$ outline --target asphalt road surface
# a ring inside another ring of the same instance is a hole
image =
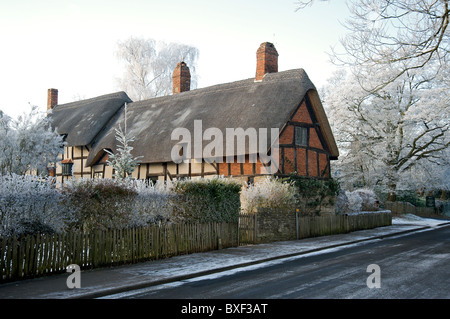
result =
[[[450,298],[450,225],[426,231],[416,232],[406,235],[376,240],[352,245],[337,249],[332,249],[302,256],[289,258],[188,280],[148,288],[111,296],[111,298],[178,299],[275,299],[294,299],[298,298],[331,299],[355,298],[360,299],[405,299],[416,298],[423,299]]]

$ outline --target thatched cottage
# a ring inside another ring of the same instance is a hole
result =
[[[256,77],[239,81],[190,90],[190,75],[188,66],[183,62],[178,63],[173,74],[173,95],[133,102],[124,91],[66,104],[57,104],[58,92],[54,89],[48,90],[48,109],[54,125],[65,138],[66,144],[61,162],[54,173],[60,181],[75,177],[112,178],[112,167],[107,165],[108,154],[105,150],[116,152],[115,130],[120,124],[123,129],[126,116],[127,135],[135,136],[133,156],[141,156],[140,164],[131,176],[138,179],[163,180],[186,177],[231,176],[250,181],[268,174],[260,158],[251,155],[256,151],[247,142],[245,148],[227,154],[217,153],[209,159],[199,156],[194,144],[184,144],[172,136],[175,130],[180,127],[196,136],[197,124],[201,124],[201,134],[209,128],[225,133],[230,128],[239,128],[246,133],[275,129],[279,132],[277,148],[273,147],[273,136],[267,139],[265,154],[277,153],[279,161],[276,171],[269,174],[284,175],[295,172],[300,175],[327,179],[330,175],[330,161],[338,158],[339,152],[328,121],[316,89],[303,69],[297,69],[278,72],[278,54],[273,44],[267,42],[262,44],[257,51]],[[174,160],[174,150],[178,145],[182,161]],[[209,143],[203,134],[199,136],[204,137],[202,147]],[[220,141],[226,148],[225,141]]]

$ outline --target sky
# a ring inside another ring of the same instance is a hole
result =
[[[279,71],[303,68],[318,89],[324,85],[334,69],[328,54],[345,34],[345,29],[341,24],[349,13],[344,0],[318,1],[312,6],[297,12],[296,0],[230,0],[226,1],[198,0],[185,1],[175,0],[121,0],[78,0],[18,0],[12,1],[0,0],[0,91],[1,95],[0,110],[13,117],[29,111],[30,105],[36,105],[45,113],[48,88],[58,88],[60,104],[120,91],[116,80],[123,72],[122,65],[115,55],[118,41],[123,41],[131,36],[187,44],[198,48],[200,53],[197,68],[198,88],[255,77],[256,67],[256,51],[261,42],[273,42],[279,54]]]

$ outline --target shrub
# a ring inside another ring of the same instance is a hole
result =
[[[175,200],[177,213],[179,217],[190,222],[237,222],[240,208],[240,196],[241,184],[231,179],[219,177],[215,177],[211,179],[200,179],[192,180],[188,179],[175,182],[174,192],[178,195]]]
[[[71,221],[73,216],[72,211],[63,206],[63,197],[61,193],[55,190],[55,181],[51,178],[44,178],[27,175],[12,175],[0,175],[0,236],[10,236],[12,235],[21,236],[38,232],[49,233],[61,232],[65,230],[67,223]]]
[[[271,177],[266,177],[264,180],[248,186],[241,191],[241,209],[243,213],[254,213],[256,208],[273,208],[283,210],[294,210],[297,202],[296,199],[296,190],[292,183],[284,181]]]
[[[233,180],[221,178],[160,182],[153,184],[142,180],[92,179],[74,179],[57,188],[54,179],[38,179],[37,177],[13,175],[0,176],[0,236],[61,232],[67,230],[92,230],[144,226],[154,223],[167,223],[184,221],[193,222],[237,222],[240,208],[240,196],[241,185]]]
[[[337,213],[357,212],[366,211],[377,211],[379,207],[378,199],[374,191],[367,189],[359,189],[352,191],[343,191],[338,197],[336,208]]]
[[[71,209],[75,214],[76,221],[71,226],[75,228],[87,230],[99,229],[118,228],[126,227],[131,215],[131,208],[133,201],[137,195],[137,193],[130,183],[123,183],[119,180],[103,179],[83,179],[75,180],[75,179],[68,182],[64,185],[63,192],[65,196],[65,205]]]
[[[296,174],[292,174],[286,179],[289,181],[296,187],[298,204],[302,206],[302,213],[305,215],[320,215],[322,207],[325,204],[334,205],[335,196],[339,194],[339,182],[331,178],[324,180],[295,175]]]
[[[143,226],[150,224],[157,224],[174,222],[178,222],[182,221],[181,216],[177,216],[175,206],[177,196],[174,190],[175,183],[169,181],[165,182],[148,183],[148,182],[141,180],[128,181],[132,183],[137,195],[130,208],[131,214],[128,224],[130,227]]]

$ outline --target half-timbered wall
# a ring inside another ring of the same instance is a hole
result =
[[[330,177],[330,153],[326,146],[320,128],[319,124],[315,116],[308,97],[306,97],[300,104],[284,127],[280,134],[279,144],[280,148],[280,168],[279,173],[284,175],[296,172],[298,175],[322,178],[326,178]],[[303,130],[302,133],[306,133],[306,140],[300,140],[304,134],[296,134],[296,130]]]
[[[175,178],[198,177],[218,176],[218,171],[215,165],[204,162],[198,162],[193,160],[189,162],[177,164],[173,163],[141,163],[132,174],[132,177],[138,179],[146,179],[155,181],[157,180],[162,181],[167,180],[171,180]]]
[[[224,160],[224,163],[217,163],[219,175],[228,177],[230,176],[237,177],[235,176],[252,177],[257,176],[262,174],[263,170],[262,169],[263,165],[258,159],[256,163],[251,163],[246,155],[244,163],[238,163],[236,157],[233,163],[226,163]]]
[[[71,147],[64,147],[64,152],[61,158],[61,163],[56,164],[56,175],[58,182],[63,182],[73,178],[112,178],[114,173],[113,168],[107,165],[107,154],[99,160],[96,164],[91,167],[86,167],[85,165],[89,152],[87,147]],[[219,173],[217,164],[211,164],[204,162],[198,162],[193,160],[189,162],[177,164],[173,163],[142,163],[132,172],[132,177],[138,179],[145,179],[154,181],[161,180],[159,181],[170,180],[174,178],[197,177],[208,177],[217,176]],[[71,165],[71,170],[69,175],[64,170],[63,165]]]
[[[78,146],[70,146],[68,147],[64,147],[64,151],[61,157],[61,163],[56,164],[56,177],[59,182],[63,182],[73,177],[77,178],[86,177],[91,177],[91,173],[92,171],[90,167],[85,167],[85,162],[89,153],[88,149],[84,146],[76,147]],[[67,171],[62,167],[70,164],[71,170],[71,174],[68,174]]]
[[[287,175],[295,172],[299,175],[320,178],[330,178],[330,152],[327,147],[321,132],[319,124],[307,95],[291,116],[289,120],[281,131],[279,141],[279,170],[277,175]],[[238,163],[236,158],[233,163],[209,163],[192,160],[187,163],[141,163],[132,174],[132,178],[156,181],[172,180],[173,178],[225,176],[230,177],[240,177],[247,181],[251,181],[264,174],[260,160],[251,164],[247,155],[244,163]],[[107,154],[91,167],[84,167],[90,150],[85,146],[81,147],[65,147],[62,162],[69,160],[73,162],[73,178],[87,177],[94,178],[113,178],[113,168],[107,165]],[[59,181],[64,181],[72,177],[63,175],[62,164],[57,166],[56,175]]]

